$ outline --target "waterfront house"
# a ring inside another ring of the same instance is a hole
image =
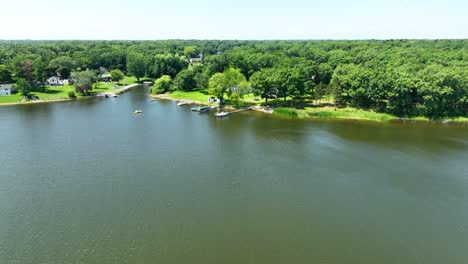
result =
[[[106,82],[110,82],[112,81],[111,76],[111,74],[109,73],[105,73],[101,75],[101,77],[102,81]]]
[[[0,96],[4,96],[14,94],[12,93],[16,92],[16,89],[13,84],[0,84]]]
[[[48,78],[46,82],[48,86],[61,86],[69,83],[70,82],[66,79],[61,79],[61,78],[57,76],[53,76],[49,78]]]

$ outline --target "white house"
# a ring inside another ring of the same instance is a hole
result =
[[[191,64],[198,63],[203,63],[203,54],[200,54],[199,57],[191,58],[190,57],[189,61]]]
[[[0,84],[0,96],[11,95],[15,90],[16,92],[16,89],[13,84]]]
[[[47,79],[47,84],[50,86],[61,86],[69,83],[70,82],[66,79],[61,79],[60,77],[54,76]]]

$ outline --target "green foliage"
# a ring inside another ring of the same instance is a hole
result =
[[[297,117],[298,115],[298,113],[296,109],[290,108],[275,108],[273,111],[274,114],[289,117]]]
[[[21,78],[16,81],[16,87],[22,96],[28,97],[30,94],[31,90],[31,86],[27,80],[23,78]]]
[[[97,80],[97,76],[95,72],[91,71],[83,71],[81,72],[77,72],[73,73],[73,78],[75,81],[75,88],[76,92],[80,93],[87,94],[92,90],[93,85]]]
[[[188,58],[194,57],[198,55],[199,52],[196,46],[188,46],[184,47],[184,55]]]
[[[146,63],[144,55],[140,53],[132,52],[127,55],[127,70],[129,74],[134,76],[136,77],[138,82],[140,81],[140,78],[145,76],[146,70]]]
[[[45,81],[48,77],[58,74],[65,79],[72,70],[80,71],[86,69],[94,71],[105,69],[117,69],[135,76],[138,82],[144,75],[156,79],[168,74],[174,81],[174,87],[182,91],[207,88],[219,97],[228,95],[232,102],[238,102],[243,96],[231,85],[209,84],[209,80],[217,73],[224,73],[228,69],[235,69],[249,80],[256,94],[268,102],[269,98],[280,98],[293,104],[303,101],[305,95],[317,102],[324,97],[333,99],[336,106],[359,108],[404,117],[424,116],[437,119],[447,117],[468,115],[468,40],[445,40],[325,41],[241,41],[190,40],[168,40],[164,41],[0,41],[0,82],[7,83],[23,78],[29,83],[33,92],[46,92]],[[197,57],[202,51],[204,64],[188,65],[188,57]]]
[[[170,54],[156,54],[150,61],[149,69],[148,70],[149,76],[154,78],[158,78],[164,75],[168,75],[172,78],[175,78],[178,73],[183,69],[187,68],[188,64],[188,60],[182,56]]]
[[[154,84],[151,90],[151,93],[154,94],[159,94],[169,92],[167,91],[171,90],[173,84],[172,81],[171,77],[168,75],[163,75],[163,76],[157,79]]]
[[[114,81],[118,83],[121,83],[119,82],[125,78],[124,74],[121,70],[115,69],[110,71],[112,81]]]
[[[225,93],[233,100],[238,103],[240,98],[245,94],[247,89],[248,89],[249,85],[246,81],[245,76],[241,73],[239,69],[229,68],[222,73],[217,73],[212,76],[209,81],[209,93],[215,96],[223,102]]]
[[[67,79],[70,75],[72,70],[74,69],[75,65],[74,61],[70,57],[66,56],[61,56],[50,61],[49,64],[49,69],[54,72],[62,78]]]
[[[196,82],[194,78],[194,71],[190,69],[184,69],[178,73],[174,81],[174,87],[176,90],[185,91],[190,91],[196,87]]]
[[[0,84],[4,84],[13,82],[12,76],[12,72],[4,65],[0,65]]]
[[[69,91],[68,93],[68,97],[72,99],[75,99],[76,97],[76,95],[74,91]]]

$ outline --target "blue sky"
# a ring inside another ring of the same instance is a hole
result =
[[[0,39],[381,39],[404,38],[468,38],[468,1],[464,0],[407,0],[384,0],[380,1],[360,0],[349,1],[339,0],[290,0],[286,1],[248,0],[226,1],[202,0],[193,1],[181,0],[82,0],[76,1],[60,0],[0,0],[0,6],[3,12],[0,24]]]

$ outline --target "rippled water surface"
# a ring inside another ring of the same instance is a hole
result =
[[[240,113],[221,119],[214,118],[213,113],[200,114],[190,112],[189,107],[177,107],[174,102],[149,102],[145,88],[138,88],[115,99],[0,107],[0,263],[204,263],[282,263],[468,263],[468,128],[463,126],[404,123],[383,123],[344,121],[315,121],[280,119],[257,113]],[[131,113],[136,109],[143,109],[145,113],[136,116]]]

